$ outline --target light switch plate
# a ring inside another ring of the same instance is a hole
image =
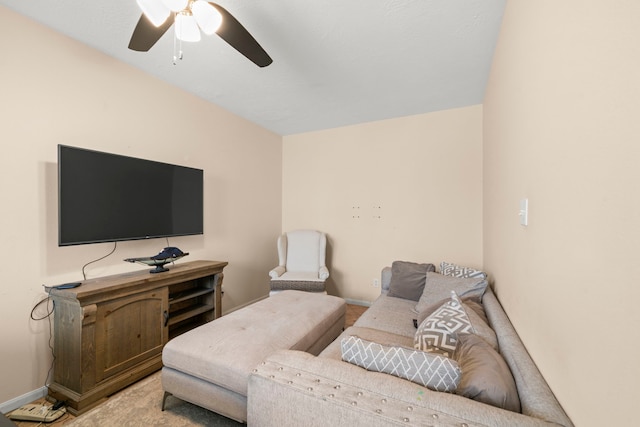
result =
[[[521,225],[526,226],[528,225],[528,199],[525,198],[520,200],[520,208],[519,212],[520,222]]]

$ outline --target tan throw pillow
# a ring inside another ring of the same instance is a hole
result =
[[[414,338],[414,347],[419,350],[443,355],[451,358],[456,348],[457,338],[457,334],[462,333],[473,333],[471,322],[458,297],[453,290],[451,293],[451,299],[438,308],[419,325]]]
[[[516,412],[520,412],[521,406],[516,385],[510,370],[508,366],[500,354],[493,349],[487,342],[477,335],[465,334],[459,334],[457,347],[453,357],[459,364],[462,371],[462,379],[456,391],[457,394],[494,406]]]
[[[419,301],[424,289],[427,271],[435,272],[435,264],[425,263],[421,264],[403,261],[393,261],[391,268],[391,277],[389,287],[388,296],[407,299],[415,301]]]
[[[357,365],[370,371],[387,373],[422,385],[432,390],[447,392],[454,392],[462,376],[458,365],[454,360],[441,356],[403,347],[393,346],[387,346],[364,340],[354,335],[341,339],[342,360]]]

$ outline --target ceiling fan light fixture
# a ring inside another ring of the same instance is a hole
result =
[[[195,19],[192,14],[188,11],[183,11],[176,14],[175,25],[175,33],[177,38],[182,41],[189,42],[195,42],[200,41],[201,38],[199,29]]]
[[[201,38],[201,31],[209,34],[214,32],[229,45],[256,65],[260,67],[266,67],[274,61],[247,30],[232,14],[219,4],[198,0],[176,0],[184,3],[172,5],[175,9],[186,3],[186,7],[172,14],[165,2],[175,0],[136,0],[143,12],[138,21],[131,37],[128,49],[139,52],[146,52],[154,46],[169,29],[173,26],[174,65],[182,56],[182,42],[198,42]],[[161,16],[153,22],[150,17]],[[213,14],[211,8],[215,10]]]
[[[158,27],[162,25],[166,20],[170,14],[170,10],[161,2],[157,0],[137,0],[138,5],[144,14],[154,26]]]
[[[218,29],[222,22],[222,17],[219,11],[212,6],[206,1],[202,0],[198,0],[192,3],[191,9],[197,23],[200,28],[205,34],[210,35],[214,34]]]
[[[177,12],[181,11],[187,8],[188,2],[190,1],[186,0],[161,0],[161,1],[166,7],[172,11]],[[152,0],[157,2],[160,0]]]

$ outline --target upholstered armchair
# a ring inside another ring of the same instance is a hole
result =
[[[325,265],[326,245],[326,237],[325,233],[313,230],[297,230],[282,234],[277,241],[279,265],[268,273],[271,278],[270,287],[270,295],[276,292],[289,289],[301,290],[313,292],[325,292],[325,281],[329,276],[329,271]]]

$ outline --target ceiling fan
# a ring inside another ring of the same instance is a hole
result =
[[[175,37],[182,41],[200,41],[200,30],[208,35],[217,34],[231,46],[261,68],[273,63],[270,57],[239,21],[234,18],[226,9],[217,4],[203,0],[136,0],[139,6],[143,12],[134,30],[128,47],[132,50],[146,52],[158,41],[175,22]]]

